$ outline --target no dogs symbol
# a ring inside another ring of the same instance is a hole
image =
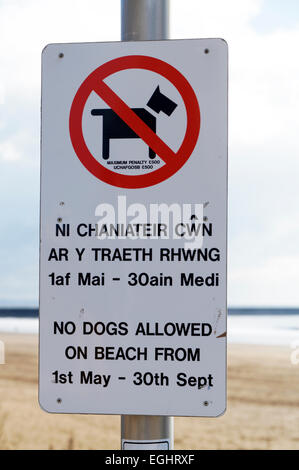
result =
[[[184,165],[191,155],[197,142],[200,128],[200,111],[196,96],[192,88],[184,76],[176,69],[164,61],[148,56],[133,55],[122,57],[109,61],[92,72],[80,86],[75,96],[71,107],[69,123],[71,141],[76,154],[87,170],[100,180],[114,186],[125,188],[140,188],[152,186],[166,180],[174,174]],[[146,104],[150,111],[142,107],[138,108],[130,108],[103,80],[113,74],[129,69],[141,69],[155,72],[169,81],[178,91],[185,106],[187,119],[185,137],[176,153],[156,134],[159,121],[159,113],[163,113],[170,118],[176,111],[177,103],[168,97],[161,89],[159,85],[154,89],[152,95]],[[110,143],[112,139],[132,139],[140,138],[147,144],[149,161],[153,161],[158,157],[165,163],[161,167],[145,173],[135,175],[122,174],[103,165],[109,163],[110,153]],[[91,115],[95,120],[98,116],[102,116],[98,123],[102,134],[102,145],[100,151],[100,162],[95,158],[88,147],[84,138],[82,125],[84,108],[89,97],[92,92],[96,93],[110,108],[91,108]]]

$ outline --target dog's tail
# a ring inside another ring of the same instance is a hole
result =
[[[103,116],[107,111],[107,109],[92,109],[91,111],[91,115],[96,116]]]
[[[147,104],[147,106],[148,106],[157,113],[161,111],[165,113],[166,115],[170,116],[173,112],[177,106],[178,105],[162,93],[161,94],[160,89],[158,85],[154,92]]]

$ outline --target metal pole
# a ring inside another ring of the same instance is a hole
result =
[[[169,4],[168,0],[122,0],[121,7],[121,39],[124,41],[137,40],[160,40],[167,39],[169,35]],[[164,416],[126,415],[121,417],[121,449],[128,448],[131,450],[136,450],[140,449],[142,444],[142,449],[173,449],[173,418]],[[125,441],[129,442],[129,447],[123,444]]]
[[[169,35],[169,0],[122,0],[121,7],[121,38],[123,41],[154,40],[160,40],[167,39]]]

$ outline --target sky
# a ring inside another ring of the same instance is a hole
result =
[[[229,46],[229,185],[228,302],[230,306],[258,306],[299,307],[299,248],[298,244],[299,222],[298,206],[299,148],[298,108],[299,102],[299,2],[295,0],[209,0],[170,0],[171,7],[170,26],[170,38],[175,39],[209,37],[223,37]],[[39,173],[40,146],[40,80],[41,52],[46,44],[56,42],[105,41],[120,40],[120,0],[0,0],[0,241],[0,306],[38,306]]]

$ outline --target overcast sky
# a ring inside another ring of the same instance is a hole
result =
[[[299,69],[298,50],[299,40],[299,0],[171,0],[171,38],[224,37],[229,44],[230,68],[229,103],[229,238],[228,302],[232,306],[299,306],[299,212],[298,184],[299,172]],[[120,40],[120,1],[114,0],[0,0],[0,227],[0,306],[37,306],[38,296],[38,233],[39,199],[40,61],[42,49],[47,43]]]

